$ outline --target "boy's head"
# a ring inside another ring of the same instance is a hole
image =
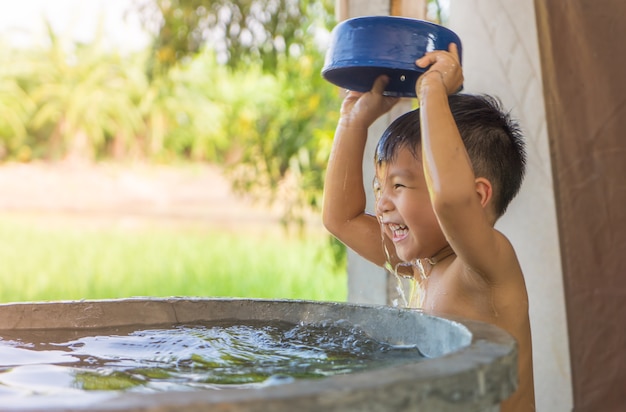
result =
[[[523,137],[518,124],[503,110],[499,101],[492,97],[485,95],[454,94],[448,97],[451,111],[471,161],[475,176],[485,178],[490,181],[493,188],[493,198],[492,202],[496,218],[502,216],[511,201],[519,191],[525,172],[526,156]],[[421,140],[419,108],[400,116],[386,130],[377,144],[375,161],[377,165],[393,161],[400,148],[408,148],[417,159],[421,159],[420,150]]]

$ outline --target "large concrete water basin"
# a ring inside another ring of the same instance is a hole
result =
[[[60,331],[77,330],[85,333],[98,328],[176,324],[224,320],[235,321],[279,321],[293,323],[341,322],[356,326],[374,339],[394,345],[416,345],[427,358],[419,361],[411,360],[392,366],[314,379],[297,379],[263,387],[210,390],[169,391],[145,393],[114,391],[67,399],[26,396],[17,400],[0,386],[0,410],[58,411],[62,410],[183,412],[188,411],[372,411],[485,412],[498,411],[500,402],[512,394],[517,384],[517,353],[515,341],[504,331],[485,323],[427,315],[420,311],[380,306],[308,301],[197,298],[134,298],[111,300],[0,304],[0,334],[37,330],[52,336]]]

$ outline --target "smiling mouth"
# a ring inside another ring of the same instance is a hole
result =
[[[386,225],[390,229],[392,236],[392,240],[395,242],[402,240],[407,237],[408,233],[408,227],[404,225],[398,224],[390,223]]]

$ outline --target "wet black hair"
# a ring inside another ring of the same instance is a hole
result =
[[[497,217],[502,216],[510,203],[519,191],[525,174],[526,162],[525,142],[518,122],[511,117],[509,112],[504,111],[501,103],[497,98],[487,95],[455,94],[448,97],[451,111],[471,161],[475,176],[487,178],[492,184],[494,193],[493,204]],[[377,165],[394,161],[400,148],[408,148],[416,159],[421,159],[421,144],[420,117],[419,108],[399,116],[385,131],[377,144],[375,159]]]

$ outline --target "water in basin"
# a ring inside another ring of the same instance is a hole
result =
[[[289,382],[297,379],[311,379],[397,365],[408,361],[413,362],[423,358],[416,346],[400,347],[375,340],[359,329],[346,322],[292,323],[281,321],[212,321],[144,327],[130,326],[84,330],[10,330],[0,331],[0,397],[60,395],[64,393],[101,393],[107,391],[153,392],[157,391],[261,387]]]

